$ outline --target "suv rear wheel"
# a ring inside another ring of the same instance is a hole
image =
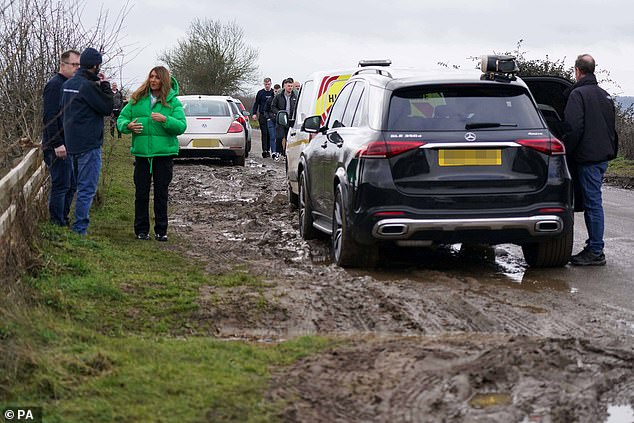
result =
[[[375,266],[378,260],[378,246],[374,245],[362,245],[356,242],[353,238],[347,221],[346,214],[341,187],[337,186],[335,194],[335,200],[333,209],[332,226],[332,251],[333,261],[338,265],[342,267],[370,267]]]
[[[313,226],[312,208],[311,207],[307,195],[307,184],[304,172],[301,171],[299,181],[299,192],[298,211],[300,235],[306,240],[317,238],[317,231]]]
[[[568,263],[572,252],[573,242],[573,225],[567,225],[564,230],[563,234],[550,240],[536,243],[522,244],[522,248],[525,260],[529,266],[538,268],[545,267],[562,267]]]

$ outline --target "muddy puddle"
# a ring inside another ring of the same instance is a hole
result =
[[[207,271],[213,274],[242,271],[260,276],[263,285],[230,288],[202,287],[196,320],[199,330],[222,338],[276,341],[303,335],[327,335],[341,339],[340,346],[276,371],[269,398],[288,402],[281,420],[293,422],[455,422],[605,422],[614,415],[615,406],[630,407],[634,402],[634,315],[625,309],[595,303],[575,295],[575,288],[554,272],[527,269],[516,246],[466,249],[455,246],[426,250],[401,249],[386,252],[387,260],[377,269],[345,270],[331,264],[328,240],[303,241],[298,234],[296,213],[286,202],[284,162],[250,157],[244,169],[204,160],[177,161],[171,192],[171,230],[179,236],[175,248],[204,263]]]

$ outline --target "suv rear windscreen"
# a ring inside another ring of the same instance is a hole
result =
[[[510,85],[504,86],[497,84],[475,85],[444,85],[411,87],[394,91],[390,104],[387,131],[411,131],[444,130],[458,131],[482,129],[526,129],[543,128],[538,112],[524,89]]]
[[[226,116],[230,116],[228,104],[226,101],[214,100],[182,100],[183,107],[186,117],[194,117],[198,116],[203,117]]]

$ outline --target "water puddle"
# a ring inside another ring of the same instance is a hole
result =
[[[610,405],[607,410],[608,414],[608,418],[604,423],[630,423],[634,422],[634,408],[629,405]]]
[[[473,408],[481,409],[496,406],[503,406],[512,404],[512,399],[510,395],[506,393],[481,393],[473,396],[469,401],[469,405]]]
[[[379,280],[396,280],[404,278],[425,281],[428,277],[427,271],[440,271],[461,280],[476,278],[479,283],[493,285],[503,285],[528,291],[551,290],[562,292],[576,293],[578,288],[572,288],[566,280],[566,269],[534,269],[527,267],[522,257],[521,247],[505,244],[494,247],[484,246],[473,246],[464,247],[460,244],[430,248],[411,249],[403,248],[385,252],[386,259],[380,268],[371,272],[372,276]]]

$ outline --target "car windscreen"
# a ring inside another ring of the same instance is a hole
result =
[[[543,124],[534,105],[524,89],[516,86],[496,84],[469,84],[451,85],[429,85],[405,88],[394,91],[390,101],[387,129],[391,131],[410,131],[443,130],[459,131],[481,129],[526,129],[543,128]]]
[[[207,117],[223,117],[230,116],[228,103],[226,101],[218,100],[197,100],[181,100],[184,108],[185,116],[190,117],[206,116]]]

